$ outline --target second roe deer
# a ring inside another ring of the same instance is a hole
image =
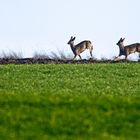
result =
[[[74,41],[76,37],[71,37],[68,43],[66,44],[69,44],[73,53],[74,53],[74,58],[72,59],[75,59],[77,55],[78,56],[79,56],[81,60],[82,58],[80,55],[81,53],[87,49],[89,49],[91,57],[92,57],[92,54],[93,46],[91,42],[92,41],[87,40],[83,41],[76,45],[74,45]]]
[[[120,46],[119,47],[119,52],[120,50],[119,55],[119,56],[115,58],[115,60],[121,56],[124,55],[125,57],[126,60],[128,58],[126,57],[130,54],[137,52],[139,53],[139,58],[140,56],[140,43],[136,43],[129,45],[125,46],[124,43],[125,38],[122,39],[121,37],[120,39],[116,45]]]

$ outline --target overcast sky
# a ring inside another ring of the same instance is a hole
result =
[[[118,48],[115,43],[122,37],[126,37],[125,44],[129,44],[137,42],[140,42],[140,5],[140,0],[0,0],[0,53],[13,51],[16,52],[22,52],[25,57],[30,57],[36,52],[46,52],[47,54],[52,51],[54,52],[63,51],[67,54],[73,54],[70,48],[67,44],[71,36],[76,36],[75,44],[86,39],[91,40],[94,46],[93,55],[96,57],[110,57],[118,55]],[[89,55],[88,50],[83,55]]]

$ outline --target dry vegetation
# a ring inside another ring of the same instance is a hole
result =
[[[102,59],[97,59],[97,58],[93,56],[92,58],[83,59],[81,60],[77,59],[73,60],[73,55],[67,55],[63,52],[62,51],[58,51],[58,53],[53,52],[52,51],[50,55],[48,55],[45,53],[39,53],[35,52],[33,56],[34,57],[28,58],[24,58],[22,53],[21,52],[19,53],[12,52],[10,53],[5,53],[3,52],[0,56],[0,64],[84,64],[101,63],[139,63],[140,61],[136,62],[137,61],[127,60],[123,60],[114,61],[114,58],[108,59],[104,57],[100,58]]]

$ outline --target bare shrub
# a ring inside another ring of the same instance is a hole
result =
[[[3,52],[1,55],[2,58],[7,59],[19,59],[23,58],[23,56],[22,52],[17,52],[19,53],[15,52],[11,52],[7,53]]]
[[[35,52],[33,56],[34,59],[50,59],[50,56],[45,53],[41,53]]]
[[[73,56],[71,55],[67,55],[62,51],[58,51],[58,53],[52,52],[51,51],[50,57],[51,59],[58,60],[69,60],[73,59]]]

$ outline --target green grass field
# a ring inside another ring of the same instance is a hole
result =
[[[139,140],[140,138],[140,64],[127,64],[81,64],[61,65],[63,64],[55,65],[51,64],[45,65],[0,65],[0,140]]]

